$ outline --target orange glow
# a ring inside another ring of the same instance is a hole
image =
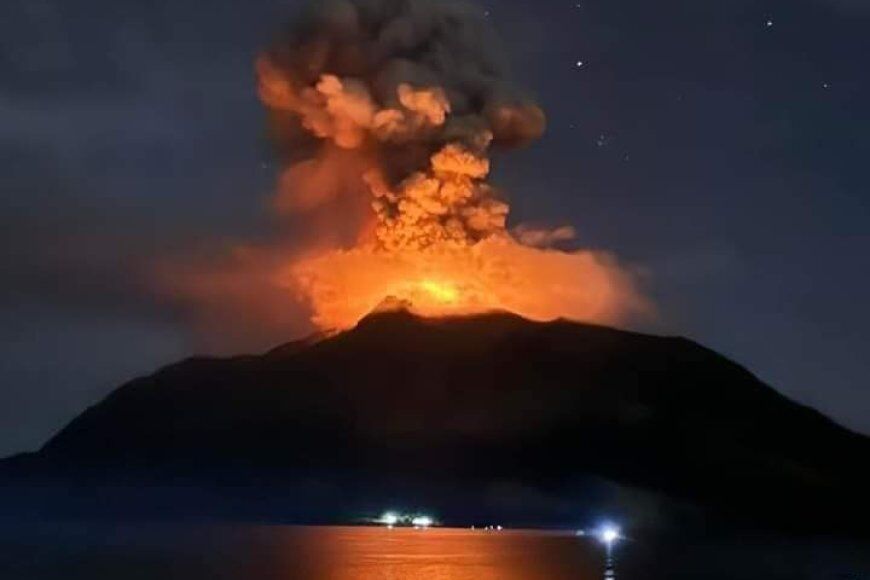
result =
[[[442,304],[454,304],[459,300],[460,296],[459,290],[450,282],[442,282],[426,279],[428,280],[422,280],[417,284],[421,290],[425,291],[432,299]]]
[[[336,35],[331,11],[328,18],[312,21],[309,33],[261,54],[256,63],[260,99],[278,123],[273,130],[290,144],[299,130],[318,143],[306,159],[296,159],[298,150],[288,149],[290,161],[281,178],[275,207],[287,215],[311,221],[314,212],[345,196],[357,198],[361,212],[335,211],[331,215],[358,223],[355,239],[338,243],[326,233],[315,241],[318,250],[289,257],[275,279],[311,311],[311,321],[322,329],[347,329],[388,299],[424,316],[462,315],[502,309],[536,320],[564,318],[601,323],[617,323],[647,306],[636,292],[632,273],[620,268],[609,254],[591,251],[560,252],[550,246],[572,240],[575,230],[567,225],[553,230],[518,228],[514,234],[506,228],[510,207],[487,181],[491,166],[490,150],[493,146],[512,147],[532,142],[543,133],[546,121],[543,111],[489,76],[456,79],[457,69],[465,72],[468,59],[482,58],[480,70],[493,70],[481,45],[467,46],[449,30],[418,39],[421,46],[436,38],[440,39],[421,52],[420,69],[396,65],[410,57],[403,52],[385,60],[382,33],[374,29],[368,45],[363,29],[349,35]],[[368,71],[359,55],[368,47],[375,55]],[[406,30],[405,14],[387,14]],[[461,17],[453,13],[445,22]]]
[[[263,533],[269,540],[267,546],[274,549],[274,557],[256,558],[257,566],[249,571],[248,577],[277,576],[305,580],[373,580],[409,578],[435,580],[557,580],[599,577],[599,560],[587,544],[577,541],[573,535],[556,532],[524,531],[474,531],[459,529],[429,529],[424,531],[406,528],[356,527],[291,528],[276,526]]]
[[[583,251],[570,253],[524,246],[504,233],[469,245],[443,243],[424,248],[390,252],[370,246],[325,253],[293,263],[281,276],[282,283],[294,289],[313,311],[313,321],[318,327],[340,329],[351,327],[389,297],[406,304],[414,312],[428,317],[470,314],[496,310],[510,311],[533,320],[552,320],[560,317],[602,323],[619,322],[626,314],[643,310],[646,303],[634,292],[631,276],[623,271],[605,254]]]
[[[289,226],[280,236],[264,243],[245,244],[229,257],[190,275],[190,267],[166,276],[170,292],[194,304],[197,323],[208,337],[237,336],[257,344],[298,331],[348,329],[383,303],[400,304],[428,318],[505,310],[539,322],[559,318],[617,325],[649,310],[646,300],[636,291],[635,274],[619,265],[609,253],[589,250],[562,251],[552,247],[572,242],[573,227],[508,229],[509,206],[488,181],[492,147],[508,148],[529,143],[541,135],[547,122],[542,109],[507,90],[499,78],[456,79],[456,70],[466,70],[460,57],[474,57],[460,41],[456,55],[444,53],[442,43],[463,38],[429,33],[437,40],[421,71],[449,56],[440,75],[416,75],[414,66],[361,71],[359,36],[335,36],[331,18],[310,33],[324,42],[311,42],[308,35],[264,53],[257,60],[258,89],[283,156],[272,208]],[[369,64],[405,62],[405,51],[390,58],[373,58]],[[384,48],[379,32],[370,39],[373,55]],[[480,70],[489,70],[484,53]],[[404,13],[397,22],[407,29]]]
[[[375,224],[353,248],[326,250],[294,261],[278,275],[280,284],[291,289],[312,311],[312,323],[323,329],[342,329],[350,327],[388,298],[404,303],[414,312],[426,316],[462,315],[497,310],[510,311],[534,320],[550,320],[561,317],[599,323],[619,323],[625,315],[644,309],[645,303],[634,290],[632,276],[620,268],[608,254],[588,251],[565,252],[545,247],[546,240],[564,241],[573,235],[572,228],[561,228],[552,232],[523,230],[515,237],[505,228],[508,208],[485,182],[490,161],[482,154],[457,143],[449,143],[433,154],[428,168],[412,174],[392,189],[374,166],[363,177],[369,188]]]

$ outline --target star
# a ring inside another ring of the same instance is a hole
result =
[[[766,22],[766,25],[768,28],[773,27],[774,23],[774,21],[770,19],[769,18]]]
[[[579,60],[576,62],[576,66],[579,68],[583,67],[585,63],[581,60]]]

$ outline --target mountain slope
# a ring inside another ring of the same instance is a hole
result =
[[[587,493],[589,477],[597,477],[697,503],[720,513],[740,511],[760,519],[849,519],[848,514],[867,513],[861,492],[870,481],[863,469],[870,454],[868,439],[843,429],[816,412],[787,400],[736,364],[686,339],[655,337],[569,322],[534,323],[506,313],[428,321],[402,311],[373,314],[350,331],[312,343],[293,343],[262,355],[220,359],[192,358],[126,384],[69,424],[35,456],[18,460],[16,470],[105,478],[122,477],[126,479],[180,477],[242,487],[308,480],[354,490],[358,502],[400,489],[437,485],[448,498],[501,481],[557,498]]]

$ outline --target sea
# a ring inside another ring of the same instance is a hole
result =
[[[605,549],[594,535],[579,535],[571,530],[544,530],[354,527],[299,527],[278,525],[186,524],[40,523],[0,525],[0,580],[188,580],[209,579],[242,580],[406,580],[589,580],[602,578],[639,579],[695,579],[870,580],[870,546],[863,542],[819,537],[800,540],[757,534],[715,538],[682,539],[625,535],[614,548],[612,568],[608,573]]]

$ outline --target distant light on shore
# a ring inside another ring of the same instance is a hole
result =
[[[398,523],[400,519],[399,515],[393,512],[386,512],[380,517],[379,522],[389,527],[393,527]]]
[[[377,519],[372,521],[390,528],[398,526],[413,527],[419,529],[424,529],[435,525],[435,521],[433,517],[425,514],[411,514],[392,511],[386,511]]]
[[[434,521],[431,517],[423,515],[419,515],[421,516],[416,516],[411,519],[411,524],[416,528],[427,528],[433,525]]]
[[[619,528],[615,526],[609,524],[602,527],[598,532],[598,536],[601,541],[609,546],[611,545],[619,539],[620,539],[621,535]]]

